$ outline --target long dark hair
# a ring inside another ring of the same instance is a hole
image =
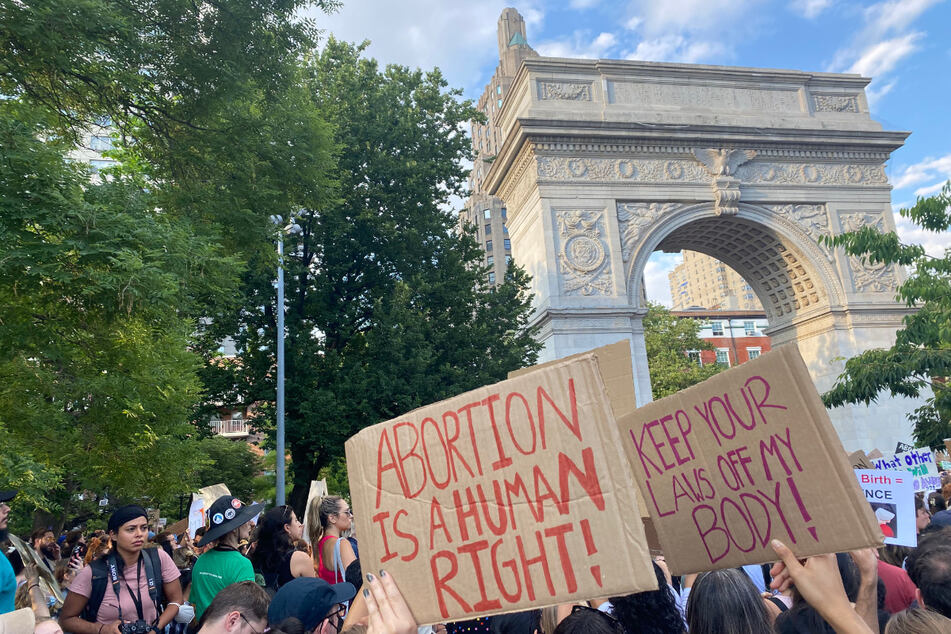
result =
[[[689,595],[687,609],[687,620],[690,634],[772,634],[773,628],[763,600],[750,579],[744,572],[734,569],[723,569],[702,574],[695,583]]]
[[[257,546],[252,557],[252,562],[255,569],[262,572],[273,573],[279,572],[280,567],[287,555],[295,550],[294,545],[284,527],[292,520],[293,508],[287,505],[274,507],[264,514],[259,525]]]
[[[681,615],[662,570],[654,562],[653,566],[658,585],[658,590],[610,598],[614,615],[629,634],[683,634],[685,627]]]

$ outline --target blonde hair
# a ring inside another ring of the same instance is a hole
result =
[[[339,496],[322,496],[311,501],[308,511],[308,523],[307,530],[310,541],[317,553],[317,545],[324,534],[325,528],[329,521],[329,516],[338,512],[342,498]]]
[[[550,606],[541,609],[539,628],[541,634],[553,634],[558,624],[558,606]]]
[[[885,628],[885,634],[951,634],[951,619],[933,611],[921,608],[911,608],[901,612],[895,613],[888,622]]]

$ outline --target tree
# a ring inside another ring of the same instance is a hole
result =
[[[509,278],[497,288],[488,286],[480,249],[471,236],[456,232],[454,216],[443,209],[452,194],[461,194],[466,173],[460,163],[471,154],[463,126],[478,113],[469,102],[461,102],[436,70],[428,73],[396,66],[379,69],[376,62],[362,57],[363,48],[330,39],[307,68],[307,82],[322,116],[333,126],[339,188],[318,207],[304,207],[294,216],[302,231],[286,237],[287,298],[286,426],[295,486],[292,502],[301,511],[312,478],[342,455],[344,441],[358,430],[414,408],[506,377],[508,371],[533,362],[538,348],[527,328],[530,304],[525,273],[513,265]],[[246,307],[229,324],[225,314],[215,321],[238,336],[241,375],[237,380],[248,402],[272,400],[274,392],[273,368],[275,335],[273,269],[262,259],[246,276]]]
[[[848,254],[862,257],[871,264],[899,265],[911,270],[908,279],[898,287],[896,299],[916,311],[903,318],[904,326],[896,334],[896,342],[891,348],[869,350],[847,360],[844,370],[833,387],[822,396],[826,407],[836,407],[851,403],[872,404],[885,390],[893,396],[918,397],[930,390],[925,403],[909,416],[914,425],[913,435],[919,446],[943,447],[943,439],[951,436],[951,388],[947,381],[951,373],[951,249],[945,249],[943,257],[929,257],[921,245],[903,245],[895,232],[882,233],[870,225],[857,231],[826,238],[826,244],[843,248]],[[942,232],[951,230],[951,181],[935,196],[918,199],[913,207],[899,210],[899,214],[927,231]]]
[[[86,166],[65,160],[71,144],[54,136],[43,112],[15,100],[0,101],[0,232],[3,251],[0,261],[0,303],[4,308],[0,328],[0,427],[10,441],[3,444],[4,461],[10,460],[11,445],[17,453],[13,484],[29,484],[27,474],[44,484],[46,491],[34,490],[27,498],[41,508],[59,509],[68,514],[75,494],[86,490],[126,499],[155,499],[170,490],[185,490],[203,458],[190,438],[189,412],[202,391],[195,372],[202,361],[187,345],[196,324],[181,316],[196,312],[196,304],[233,291],[230,260],[221,257],[214,241],[193,234],[187,221],[164,214],[134,175],[120,173],[91,184]]]
[[[657,399],[670,395],[700,382],[718,373],[723,368],[717,364],[702,365],[688,356],[687,351],[713,350],[712,346],[698,336],[699,328],[698,322],[692,319],[680,319],[672,315],[669,310],[656,303],[649,303],[648,311],[643,320],[645,339],[653,397]]]

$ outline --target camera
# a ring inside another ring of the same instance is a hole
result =
[[[142,620],[138,620],[132,623],[127,623],[120,625],[119,630],[122,634],[152,634],[158,631],[157,629]]]

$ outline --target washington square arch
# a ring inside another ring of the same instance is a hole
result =
[[[885,130],[871,118],[864,90],[869,80],[853,75],[647,62],[544,58],[529,47],[521,15],[507,8],[499,20],[500,63],[479,104],[489,120],[472,126],[476,157],[472,175],[470,209],[494,203],[505,206],[513,258],[533,276],[534,314],[546,361],[628,338],[631,344],[638,403],[652,399],[642,324],[647,309],[642,276],[652,251],[696,250],[724,262],[744,277],[765,307],[773,346],[796,342],[820,393],[831,387],[848,357],[868,348],[891,346],[906,310],[893,299],[905,272],[894,266],[875,266],[824,245],[819,238],[872,224],[886,231],[895,230],[884,164],[908,134]],[[891,449],[911,437],[907,414],[920,403],[883,394],[876,405],[838,407],[828,412],[847,450]]]

